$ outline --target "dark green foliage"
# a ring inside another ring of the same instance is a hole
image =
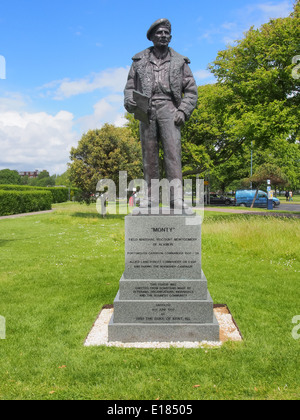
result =
[[[2,216],[40,211],[49,210],[51,209],[52,201],[52,196],[50,192],[44,191],[8,191],[0,190],[0,216]]]
[[[52,203],[60,203],[65,202],[69,200],[69,189],[64,187],[35,187],[24,185],[0,185],[0,190],[21,191],[46,191],[51,192],[52,196]],[[74,188],[73,187],[70,191],[70,193],[71,197],[75,197],[78,193],[78,189]]]
[[[140,179],[142,176],[142,158],[141,147],[137,139],[133,137],[132,130],[127,127],[116,127],[112,125],[106,124],[100,129],[94,130],[90,130],[83,135],[76,148],[72,148],[70,156],[72,162],[69,166],[69,175],[72,182],[82,191],[84,200],[89,203],[91,195],[95,193],[97,184],[102,179],[109,179],[113,180],[118,188],[120,171],[127,171],[128,182],[134,179]]]
[[[198,105],[191,118],[183,130],[183,173],[189,176],[196,173],[204,173],[208,168],[215,179],[217,188],[224,189],[234,181],[250,175],[250,155],[252,146],[254,167],[266,163],[273,163],[280,167],[288,177],[291,186],[296,189],[299,184],[299,164],[300,106],[300,79],[294,75],[296,67],[293,58],[299,55],[300,19],[300,4],[298,0],[293,13],[289,17],[273,20],[263,25],[258,29],[251,28],[237,44],[219,52],[210,69],[217,79],[217,83],[198,87],[199,96]],[[129,120],[133,131],[134,127]]]
[[[47,188],[47,190],[48,190],[52,193],[53,203],[60,203],[68,201],[69,197],[69,192],[68,188],[58,188],[55,187],[51,188]]]
[[[50,175],[48,171],[44,170],[35,178],[29,179],[27,183],[28,185],[36,187],[50,187],[55,186],[55,175],[51,176]]]
[[[17,171],[8,169],[2,169],[4,170],[0,170],[0,184],[21,184],[21,177]]]

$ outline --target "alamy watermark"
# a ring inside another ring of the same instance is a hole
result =
[[[292,322],[294,324],[298,324],[293,328],[292,333],[292,337],[296,340],[300,339],[300,315],[297,315],[293,317]]]
[[[6,60],[4,56],[0,55],[0,79],[6,79]]]
[[[300,59],[300,55],[293,56],[292,63],[297,65],[292,69],[292,77],[296,80],[300,79]],[[299,64],[296,63],[298,63],[299,61]]]
[[[132,206],[141,213],[160,214],[160,208],[161,206],[165,215],[172,211],[174,215],[187,214],[192,211],[193,205],[197,207],[197,211],[204,219],[204,179],[198,179],[194,180],[188,179],[183,181],[176,179],[169,181],[165,179],[160,180],[156,179],[151,180],[150,188],[144,179],[136,179],[128,182],[128,176],[126,171],[119,171],[119,183],[118,188],[113,180],[109,179],[101,179],[98,183],[96,188],[97,210],[99,214],[105,215],[107,210],[107,203],[109,203],[109,214],[128,214],[128,205]],[[117,191],[119,205],[117,210]]]
[[[6,339],[6,321],[5,317],[1,316],[0,317],[0,340]]]

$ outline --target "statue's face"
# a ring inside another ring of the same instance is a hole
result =
[[[159,47],[168,46],[170,42],[172,37],[168,28],[164,26],[159,26],[156,30],[152,35],[151,39],[154,45],[154,46]]]

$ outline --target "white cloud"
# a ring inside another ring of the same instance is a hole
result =
[[[203,70],[201,70],[195,71],[194,74],[196,81],[200,84],[206,83],[204,84],[215,83],[216,81],[216,80],[214,76],[210,71],[201,69]]]
[[[225,45],[232,44],[236,41],[243,38],[243,34],[250,29],[251,26],[258,28],[263,24],[268,22],[271,19],[283,18],[289,16],[293,9],[293,0],[284,0],[280,2],[272,1],[257,3],[248,3],[242,8],[233,10],[232,14],[232,21],[226,21],[220,25],[212,25],[199,37],[199,41],[204,40],[210,43],[221,40]]]
[[[34,113],[13,110],[4,112],[0,114],[0,169],[6,168],[22,170],[46,169],[51,173],[63,173],[66,169],[66,164],[69,159],[69,153],[72,146],[77,144],[77,135],[73,129],[74,123],[73,115],[66,111],[61,111],[53,116],[44,112]]]
[[[83,132],[91,129],[100,128],[106,123],[111,123],[121,127],[125,122],[124,116],[123,93],[127,78],[129,69],[121,67],[102,71],[77,80],[66,79],[53,81],[44,85],[40,90],[40,96],[57,100],[62,100],[78,95],[92,92],[96,90],[104,90],[100,94],[102,98],[94,106],[93,112],[75,120],[74,115],[70,112],[62,110],[53,115],[46,112],[28,112],[32,100],[18,93],[6,92],[0,99],[0,169],[7,168],[21,170],[47,169],[51,173],[62,173],[66,170],[71,147],[76,146]]]
[[[222,24],[221,27],[226,30],[235,30],[237,26],[237,23],[235,22],[226,22]]]
[[[194,71],[194,76],[199,80],[203,80],[213,77],[212,73],[210,71],[206,70],[199,70],[195,72]]]
[[[6,60],[4,56],[0,55],[0,79],[6,79]]]
[[[101,128],[106,122],[119,126],[124,125],[125,121],[124,117],[123,92],[127,79],[129,68],[106,69],[99,73],[75,80],[66,79],[58,81],[53,81],[40,88],[41,96],[52,99],[61,100],[74,96],[103,89],[100,93],[100,99],[95,105],[92,113],[76,119],[72,113],[62,110],[53,115],[46,112],[29,112],[29,103],[31,106],[31,99],[20,94],[9,92],[0,97],[0,169],[7,168],[20,170],[47,169],[51,174],[65,172],[71,147],[76,146],[81,137],[82,133],[90,129]]]
[[[91,129],[100,128],[105,123],[111,123],[117,126],[121,126],[125,124],[123,102],[123,94],[112,94],[102,99],[95,104],[93,113],[75,120],[73,114],[63,110],[54,115],[44,112],[30,112],[26,111],[27,104],[24,98],[17,94],[11,94],[0,98],[0,169],[7,168],[21,170],[47,169],[51,174],[57,173],[61,174],[66,170],[70,152],[72,146],[77,146],[83,132]]]
[[[52,97],[57,100],[62,100],[73,96],[92,92],[101,89],[107,89],[112,92],[122,92],[125,86],[128,74],[129,68],[120,68],[107,69],[98,73],[94,73],[83,78],[75,80],[65,79],[51,82],[41,87],[40,90],[45,94]]]
[[[288,16],[291,12],[292,8],[292,3],[290,0],[286,0],[279,3],[270,2],[266,3],[262,3],[257,5],[257,9],[263,12],[263,15],[264,13],[263,19],[267,18],[267,19],[271,18],[273,19],[280,18]]]
[[[27,100],[28,102],[28,98],[26,98],[22,95],[18,93],[14,92],[8,92],[2,97],[0,97],[0,113],[1,113],[12,110],[18,110],[23,109],[26,105]]]
[[[114,94],[103,98],[94,105],[94,110],[93,114],[84,116],[78,119],[78,123],[80,127],[81,131],[86,131],[90,129],[100,128],[103,124],[108,123],[113,124],[117,126],[122,126],[125,122],[124,115],[125,111],[123,105],[124,100],[123,95]]]
[[[248,30],[252,26],[259,28],[263,24],[269,22],[270,19],[274,19],[283,18],[289,16],[293,9],[293,0],[284,0],[280,2],[273,1],[263,2],[255,4],[247,4],[244,8],[237,10],[236,14],[239,20],[240,24],[240,28],[244,31]]]

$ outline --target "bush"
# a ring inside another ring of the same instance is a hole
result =
[[[48,191],[8,191],[0,190],[0,216],[12,215],[15,214],[28,213],[38,211],[51,210],[52,206],[52,194]]]
[[[74,202],[75,201],[81,201],[81,193],[80,189],[76,188],[71,188],[70,193],[70,200]]]
[[[21,184],[21,177],[18,172],[18,171],[7,169],[2,169],[4,170],[0,170],[0,184]]]
[[[0,190],[19,191],[47,191],[51,192],[52,196],[52,203],[60,203],[65,202],[69,200],[69,189],[65,187],[37,187],[25,185],[0,185]]]
[[[67,202],[69,199],[69,192],[68,188],[60,187],[49,187],[51,188],[46,188],[46,190],[51,192],[53,201],[53,203],[60,203]]]
[[[42,190],[45,188],[34,187],[26,185],[14,185],[4,184],[0,184],[0,190],[17,191],[37,190],[42,189]]]

